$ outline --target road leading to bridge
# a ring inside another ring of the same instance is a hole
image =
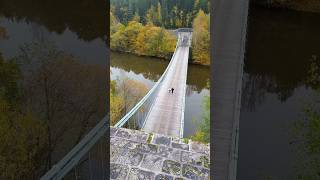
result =
[[[191,38],[191,33],[185,32],[180,32],[179,35],[181,43],[178,43],[175,54],[167,73],[163,81],[155,98],[154,102],[146,119],[145,124],[142,129],[150,133],[156,133],[171,136],[179,137],[183,136],[184,110],[185,106],[185,99],[186,83],[188,62],[189,50]],[[174,88],[173,93],[169,92],[170,88]]]

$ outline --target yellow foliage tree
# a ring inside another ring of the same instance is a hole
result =
[[[111,125],[115,125],[119,120],[121,117],[122,111],[124,108],[124,103],[123,99],[119,96],[118,96],[114,93],[110,93],[110,117],[111,121],[110,123]]]
[[[135,53],[133,54],[142,55],[153,56],[157,57],[170,58],[175,48],[176,41],[176,37],[163,28],[158,27],[150,23],[144,26],[140,23],[136,21],[130,21],[127,26],[125,26],[119,23],[117,25],[113,25],[117,28],[110,28],[117,31],[111,34],[111,39],[110,43],[111,49],[117,51]]]
[[[202,10],[200,10],[197,15],[193,22],[193,26],[192,45],[192,54],[194,61],[194,62],[207,65],[210,64],[210,34],[209,30],[210,24],[210,18],[209,14],[205,14]]]
[[[144,96],[145,96],[148,90],[147,86],[144,84],[134,80],[127,78],[126,78],[115,82],[117,81],[111,81],[110,84],[110,111],[111,125],[115,125],[136,103]]]

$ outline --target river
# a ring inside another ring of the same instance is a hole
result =
[[[294,143],[290,143],[293,135],[291,132],[296,121],[305,117],[302,111],[306,104],[312,101],[316,96],[314,89],[307,84],[306,82],[310,68],[310,59],[315,58],[319,61],[320,55],[320,48],[319,44],[320,40],[320,14],[259,8],[252,7],[249,11],[247,51],[245,59],[241,115],[240,119],[239,142],[238,180],[262,180],[266,179],[279,180],[296,179],[296,170],[304,170],[298,165],[301,165],[298,159],[298,149],[296,149]]]
[[[163,73],[169,62],[169,61],[157,58],[143,57],[136,56],[131,54],[127,54],[115,52],[111,52],[110,58],[111,74],[111,79],[114,80],[123,78],[127,77],[133,79],[146,85],[149,89],[153,86]],[[211,93],[206,86],[209,80],[210,72],[210,68],[207,66],[203,66],[199,65],[189,64],[188,68],[187,83],[185,107],[185,116],[184,137],[188,137],[196,132],[198,126],[202,121],[202,106],[203,98]]]

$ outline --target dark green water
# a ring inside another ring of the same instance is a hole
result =
[[[302,111],[306,104],[311,102],[317,97],[314,87],[319,85],[311,85],[306,81],[310,78],[308,74],[311,66],[311,59],[315,57],[319,63],[320,57],[320,14],[271,9],[257,8],[252,7],[249,12],[247,50],[245,60],[242,97],[242,105],[240,121],[239,142],[238,180],[263,180],[267,179],[278,180],[286,180],[297,179],[296,171],[308,171],[308,168],[303,168],[298,156],[301,149],[296,147],[298,143],[291,143],[294,136],[292,132],[295,121],[304,119],[305,115]]]
[[[135,55],[119,53],[115,52],[111,52],[110,58],[111,72],[111,79],[121,78],[126,77],[131,78],[140,82],[151,88],[161,76],[170,61],[155,58],[143,57],[135,56]],[[206,87],[207,81],[209,81],[210,69],[209,67],[202,66],[189,64],[188,69],[187,85],[186,94],[185,120],[184,135],[186,137],[192,135],[196,130],[197,126],[202,120],[202,103],[203,97],[210,94],[210,91]]]

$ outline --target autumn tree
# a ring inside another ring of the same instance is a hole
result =
[[[124,107],[124,102],[122,98],[117,94],[116,87],[116,81],[114,80],[110,82],[110,115],[111,123],[110,123],[112,126],[116,124],[120,119],[122,115]]]
[[[112,32],[110,46],[112,50],[124,52],[129,52],[134,53],[138,55],[144,55],[160,57],[165,58],[170,58],[175,49],[176,41],[176,37],[168,32],[168,31],[162,28],[155,26],[151,23],[144,26],[136,21],[130,21],[127,26],[123,25],[119,23],[111,28]]]
[[[110,107],[111,121],[111,125],[113,125],[117,123],[127,112],[131,110],[136,103],[144,96],[145,96],[148,90],[147,86],[144,84],[129,78],[125,78],[120,80],[121,79],[111,81],[110,84]]]
[[[129,52],[133,51],[135,42],[136,42],[136,38],[142,26],[142,24],[135,21],[130,21],[127,26],[120,25],[120,26],[117,31],[117,32],[111,35],[111,41],[110,43],[111,49],[122,51]]]
[[[197,15],[193,22],[192,46],[192,57],[196,63],[205,64],[210,64],[210,34],[209,30],[210,26],[210,22],[209,15],[204,13],[204,11],[200,10]]]
[[[138,13],[136,12],[133,17],[132,20],[132,21],[139,22],[140,22],[140,17]]]
[[[157,9],[156,24],[157,26],[161,26],[162,24],[162,16],[161,5],[159,1],[157,5]]]
[[[125,41],[128,39],[124,36],[125,27],[126,28],[123,24],[119,23],[116,28],[115,26],[111,27],[110,45],[111,50],[124,51],[124,48],[127,46]]]
[[[147,93],[148,89],[145,84],[139,83],[140,82],[127,78],[123,78],[125,79],[120,80],[118,84],[117,85],[117,91],[118,95],[120,95],[124,102],[124,113],[126,113]]]
[[[147,24],[151,24],[152,25],[156,22],[157,18],[157,15],[156,10],[154,6],[151,6],[149,10],[147,11],[146,16],[146,20]]]
[[[153,26],[149,24],[147,25],[142,27],[137,37],[136,38],[135,51],[133,52],[139,55],[145,55],[148,50],[147,46],[146,46],[145,42],[148,40],[149,36],[147,33],[149,28]]]
[[[21,81],[21,74],[18,65],[12,60],[4,60],[0,53],[0,145],[0,179],[37,179],[41,176],[39,173],[43,167],[40,162],[42,161],[46,153],[46,133],[44,125],[31,112],[24,108],[21,101],[21,90],[18,82]]]

